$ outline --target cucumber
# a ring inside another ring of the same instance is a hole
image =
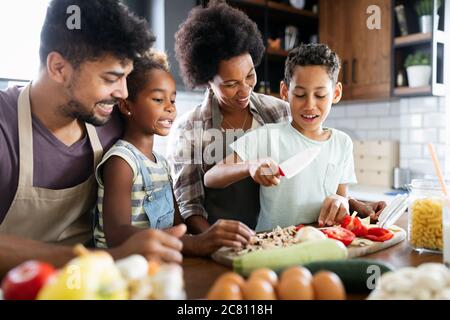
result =
[[[233,260],[233,267],[235,271],[245,276],[249,275],[252,271],[261,268],[268,268],[277,271],[292,266],[317,261],[346,259],[348,254],[347,248],[339,241],[331,239],[324,239],[322,240],[315,240],[293,245],[289,247],[269,249],[252,252],[238,257]]]
[[[333,272],[339,276],[343,283],[348,294],[349,293],[366,293],[370,291],[374,288],[367,284],[374,284],[374,278],[378,279],[377,277],[386,272],[392,271],[394,269],[389,265],[376,260],[362,259],[350,259],[347,260],[315,262],[304,264],[303,267],[307,268],[312,274],[324,270]]]

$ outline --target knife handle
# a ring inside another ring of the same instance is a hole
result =
[[[285,174],[282,170],[280,166],[279,169],[279,174],[284,177],[285,175]]]

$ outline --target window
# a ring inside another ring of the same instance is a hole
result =
[[[50,0],[0,0],[0,37],[2,45],[0,52],[0,78],[6,79],[25,80],[30,80],[35,77],[39,66],[39,54],[40,32],[45,16],[47,7]]]

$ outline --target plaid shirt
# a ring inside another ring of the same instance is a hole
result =
[[[174,185],[173,185],[175,196],[179,206],[182,217],[186,219],[193,215],[201,215],[207,218],[208,214],[204,206],[205,194],[203,179],[205,172],[209,170],[214,164],[209,164],[203,157],[205,149],[211,142],[211,135],[208,135],[208,130],[213,129],[213,112],[212,108],[214,96],[211,90],[207,90],[202,104],[178,119],[171,131],[168,144],[167,157],[171,170]],[[290,121],[290,112],[289,105],[284,101],[271,96],[255,93],[253,91],[250,101],[250,110],[255,121],[262,125],[269,123],[275,123]]]

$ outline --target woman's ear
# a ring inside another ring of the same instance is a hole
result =
[[[121,113],[126,116],[130,116],[132,115],[131,104],[128,100],[120,99],[119,102],[118,106]]]
[[[283,81],[281,81],[280,84],[280,95],[283,100],[288,101],[289,86]]]
[[[333,104],[336,104],[341,100],[342,96],[342,84],[343,83],[339,82],[337,83],[336,83],[333,96]]]

